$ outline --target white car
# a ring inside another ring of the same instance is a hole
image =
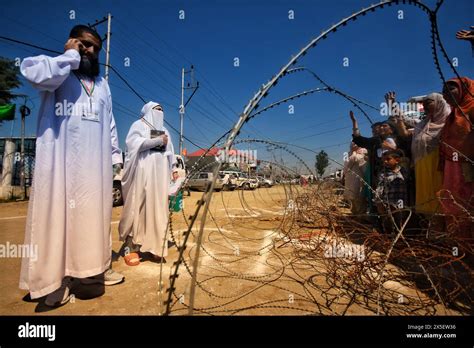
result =
[[[205,191],[209,184],[212,182],[213,178],[213,173],[209,172],[199,172],[195,174],[189,179],[187,186],[191,189],[201,191]],[[219,177],[218,177],[215,184],[214,189],[216,191],[220,191],[223,187],[223,180]]]
[[[223,171],[219,172],[219,177],[222,179],[223,183],[223,190],[226,191],[234,191],[237,186],[237,180],[238,180],[237,176],[233,173],[231,173],[221,172]]]
[[[273,186],[274,185],[274,181],[270,179],[265,178],[261,176],[259,176],[257,177],[258,183],[258,187],[264,187],[268,188]]]
[[[247,174],[241,172],[235,171],[220,171],[221,174],[228,174],[232,177],[233,185],[234,183],[236,189],[242,189],[247,190],[256,189],[258,186],[258,182],[256,179],[252,178],[248,178]]]
[[[238,188],[246,190],[253,190],[257,188],[258,187],[258,183],[257,179],[251,178],[248,177],[246,173],[243,173],[239,172],[238,175],[238,181],[237,179]]]

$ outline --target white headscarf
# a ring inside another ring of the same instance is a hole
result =
[[[432,116],[426,118],[415,126],[412,142],[411,150],[414,163],[427,155],[434,150],[435,150],[439,143],[440,134],[445,122],[451,111],[451,108],[444,99],[442,95],[438,93],[431,93],[426,98],[434,101],[434,112]]]
[[[135,172],[139,159],[147,156],[148,152],[141,151],[143,143],[146,139],[150,139],[150,134],[152,129],[163,130],[168,137],[168,143],[163,156],[168,157],[169,167],[170,173],[176,161],[174,157],[174,150],[171,137],[167,129],[163,126],[164,113],[153,108],[160,104],[153,102],[148,102],[141,110],[141,119],[133,123],[128,134],[126,139],[127,151],[127,155],[125,159],[124,168],[122,178],[122,193],[125,200],[133,182]]]
[[[152,129],[163,131],[165,130],[163,123],[164,116],[163,111],[153,109],[157,106],[161,106],[159,103],[151,102],[146,103],[141,110],[141,114],[142,122],[145,121],[146,127],[148,131]]]

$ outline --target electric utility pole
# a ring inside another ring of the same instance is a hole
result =
[[[102,42],[106,40],[106,48],[105,52],[106,54],[105,71],[105,75],[104,77],[108,82],[109,76],[110,52],[110,48],[111,26],[111,21],[113,17],[109,12],[106,18],[105,16],[102,20],[98,20],[93,24],[88,24],[89,27],[95,29],[96,26],[107,21],[107,33],[103,39],[102,37]]]
[[[25,173],[25,118],[29,115],[31,111],[26,105],[27,99],[28,97],[25,95],[17,95],[24,98],[24,104],[20,107],[21,119],[21,136],[20,159],[20,186],[22,190],[21,192],[20,199],[24,201],[27,197],[27,193]]]
[[[185,111],[186,106],[194,95],[199,87],[199,82],[194,80],[194,68],[192,64],[190,70],[186,70],[182,67],[182,74],[181,99],[181,103],[179,107],[180,119],[180,133],[179,150],[179,154],[182,155],[183,151],[183,127]],[[186,88],[187,89],[193,90],[190,96],[185,103],[184,101],[184,92]],[[190,73],[191,77],[191,83],[188,82],[185,88],[185,75]]]

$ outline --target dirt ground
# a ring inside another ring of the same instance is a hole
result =
[[[160,270],[160,264],[147,261],[135,267],[127,266],[121,256],[113,264],[113,269],[125,275],[125,282],[114,286],[106,287],[104,295],[93,299],[83,300],[76,298],[74,302],[53,310],[39,313],[54,314],[70,314],[85,315],[94,314],[123,315],[127,314],[158,315],[160,311],[158,293],[158,286]],[[39,307],[38,303],[21,300],[28,293],[18,288],[21,260],[20,258],[2,258],[2,273],[0,285],[0,315],[30,315],[35,313],[35,308]],[[22,244],[24,240],[24,233],[28,203],[24,202],[0,203],[0,244]],[[222,208],[222,199],[232,201],[237,198],[235,206],[230,203],[226,208],[240,210],[240,203],[237,197],[238,191],[231,192],[215,193],[211,210],[216,212],[216,216],[223,215],[223,211],[218,212],[214,210]],[[115,207],[113,210],[111,226],[114,252],[118,252],[122,244],[118,239],[118,225],[123,207]],[[166,276],[164,282],[166,286],[173,262],[177,260],[178,251],[175,247],[170,249],[166,264],[163,264],[163,272]],[[184,198],[185,214],[192,214],[196,206],[196,201],[201,198],[202,192],[192,192],[191,196]],[[174,213],[173,218],[173,227],[178,230],[185,230],[184,218],[182,213]],[[251,199],[254,193],[244,193]]]
[[[368,306],[362,306],[343,296],[338,295],[337,289],[325,287],[324,264],[294,258],[295,247],[290,244],[281,243],[282,237],[279,231],[284,219],[289,192],[287,188],[277,186],[272,188],[261,188],[251,191],[239,191],[214,193],[203,236],[203,247],[200,251],[198,282],[194,304],[196,314],[209,314],[222,315],[235,314],[282,315],[321,314],[326,315],[343,314],[373,315],[374,311]],[[161,265],[148,260],[135,267],[127,266],[121,256],[113,264],[113,268],[125,275],[125,282],[114,286],[106,287],[104,295],[90,299],[86,298],[103,289],[91,288],[78,290],[74,301],[62,307],[50,310],[40,303],[23,299],[28,292],[18,289],[21,258],[2,258],[2,272],[0,286],[0,315],[30,315],[34,314],[75,315],[157,315],[165,313],[162,301],[166,300],[167,292],[159,290]],[[0,204],[0,244],[23,244],[27,208],[27,201]],[[187,314],[190,290],[190,273],[197,229],[201,222],[198,218],[185,250],[185,264],[181,264],[176,282],[171,315]],[[184,213],[173,213],[171,232],[180,246],[186,227],[185,219],[194,213],[197,201],[203,194],[199,192],[192,192],[191,197],[184,198]],[[173,264],[178,258],[178,248],[172,247],[162,270],[163,290],[167,289]],[[111,226],[114,252],[118,252],[122,244],[118,239],[118,228],[122,207],[115,207],[113,211]],[[405,286],[397,290],[407,296],[420,296],[415,289]],[[311,278],[311,284],[321,284],[308,286],[308,282],[302,280]],[[445,314],[455,314],[451,310]]]

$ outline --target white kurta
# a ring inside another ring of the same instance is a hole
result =
[[[97,121],[82,119],[83,109],[90,106],[90,100],[76,76],[70,71],[79,68],[80,56],[76,50],[70,49],[60,56],[52,58],[44,55],[24,59],[21,65],[21,73],[40,92],[41,102],[38,119],[34,178],[29,204],[24,244],[38,245],[38,257],[35,263],[33,259],[23,258],[20,279],[20,288],[30,291],[31,299],[46,295],[60,287],[63,277],[68,276],[82,278],[100,274],[108,268],[111,260],[111,244],[110,223],[112,207],[112,164],[122,163],[113,113],[110,89],[104,78],[96,78],[96,84],[92,97],[94,113],[98,116]]]
[[[173,143],[169,133],[163,125],[163,113],[151,109],[158,104],[150,102],[143,107],[141,116],[158,130],[163,130],[169,138],[165,152],[156,152],[149,149],[147,142],[150,138],[151,127],[141,120],[134,122],[131,127],[126,139],[127,153],[122,180],[122,190],[124,201],[124,206],[119,226],[120,240],[125,240],[127,236],[132,236],[133,243],[140,245],[141,252],[148,252],[161,257],[167,256],[167,234],[169,211],[168,198],[172,169],[175,162]]]
[[[360,149],[360,152],[353,151],[349,157],[345,162],[343,172],[344,170],[345,184],[344,197],[350,200],[359,199],[363,196],[364,183],[360,180],[364,178],[365,170],[367,165],[367,161],[366,159],[367,153],[366,149]]]

